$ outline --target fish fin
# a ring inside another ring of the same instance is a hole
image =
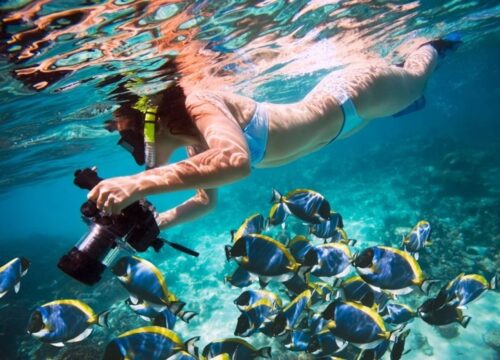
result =
[[[346,244],[346,245],[351,246],[355,246],[358,241],[359,240],[353,239],[348,239],[347,243]]]
[[[50,345],[57,347],[63,347],[66,345],[62,342],[58,342],[56,343],[50,343]]]
[[[184,322],[189,323],[190,320],[197,315],[199,315],[195,312],[189,311],[180,311],[178,314],[178,315]]]
[[[496,289],[497,287],[497,278],[496,276],[492,276],[494,277],[490,280],[489,284],[489,288],[492,290]]]
[[[135,305],[139,304],[139,299],[135,296],[131,294],[129,296],[129,304]]]
[[[402,249],[407,242],[406,240],[405,242],[405,236],[406,235],[402,234],[402,238],[400,246]]]
[[[282,197],[281,193],[275,189],[273,187],[272,192],[272,197],[270,202],[273,203],[277,203],[281,201]]]
[[[3,291],[5,292],[0,292],[0,298],[1,298],[6,295],[8,291]]]
[[[167,307],[173,314],[177,315],[187,303],[180,301],[172,301],[174,302],[170,302]]]
[[[259,357],[268,358],[272,358],[271,353],[272,348],[270,347],[264,347],[258,350],[258,355]]]
[[[457,309],[466,310],[468,308],[467,305],[460,305],[455,307],[459,308]]]
[[[150,318],[143,315],[140,315],[139,317],[144,320],[147,321],[151,321],[151,319]]]
[[[269,279],[265,277],[260,277],[259,275],[259,284],[262,290],[263,289],[267,286],[268,282],[269,284]]]
[[[17,282],[14,287],[14,292],[17,293],[19,292],[20,288],[20,282]]]
[[[342,349],[343,350],[347,345],[348,344],[347,341],[343,340],[336,336],[335,338],[335,342],[339,350],[335,351],[337,352],[342,351],[339,349]]]
[[[230,232],[231,238],[231,242],[234,242],[234,235],[236,232],[236,230],[231,230]]]
[[[432,285],[440,281],[437,280],[427,279],[425,280],[424,280],[420,286],[420,288],[424,293],[424,294],[428,295],[429,292]]]
[[[434,243],[430,240],[428,240],[424,242],[424,246],[430,246]]]
[[[419,259],[419,253],[417,252],[413,254],[413,255],[416,261],[417,260]]]
[[[88,337],[92,332],[93,329],[89,327],[89,328],[86,329],[80,334],[76,337],[72,339],[66,341],[69,343],[72,343],[81,341]]]
[[[196,357],[196,359],[199,355],[198,346],[195,344],[199,341],[200,337],[198,336],[196,337],[194,337],[188,340],[184,343],[185,347],[186,348],[188,353]]]
[[[284,231],[286,227],[286,223],[284,221],[281,225],[281,226]]]
[[[98,325],[104,327],[109,328],[108,318],[110,311],[111,310],[106,310],[96,315],[95,322]]]
[[[465,316],[459,321],[461,326],[465,328],[466,328],[471,319],[471,317],[469,316]]]

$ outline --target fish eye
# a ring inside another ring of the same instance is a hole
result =
[[[112,272],[117,276],[123,276],[127,274],[127,260],[126,258],[122,258],[111,268]]]
[[[43,329],[44,326],[42,314],[37,310],[35,311],[34,311],[30,318],[27,329],[28,334],[29,333],[36,333]]]
[[[374,253],[372,249],[365,249],[361,254],[356,257],[353,263],[354,267],[366,268],[372,265],[372,261],[373,259]]]
[[[20,258],[21,262],[21,267],[23,271],[29,268],[30,262],[29,260],[23,257]]]

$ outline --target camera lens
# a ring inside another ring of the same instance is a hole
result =
[[[106,267],[103,263],[103,259],[107,256],[111,249],[116,246],[116,235],[107,228],[98,224],[92,224],[89,231],[76,246],[71,249],[68,254],[63,256],[58,263],[58,267],[66,273],[76,279],[88,285],[91,285],[99,281],[102,273]]]

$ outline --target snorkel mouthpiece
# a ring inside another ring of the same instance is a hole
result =
[[[156,167],[155,148],[155,144],[156,122],[158,106],[152,106],[148,105],[145,110],[144,127],[144,133],[145,155],[145,163],[147,170]]]

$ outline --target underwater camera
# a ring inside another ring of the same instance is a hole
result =
[[[89,230],[75,246],[65,255],[61,257],[58,263],[58,267],[67,274],[79,281],[88,285],[93,285],[99,281],[103,272],[119,255],[122,250],[133,252],[143,252],[151,247],[157,252],[166,244],[197,257],[197,253],[178,244],[159,238],[160,231],[156,221],[152,204],[145,200],[140,200],[128,206],[119,215],[107,215],[102,213],[91,200],[87,200],[80,208],[83,220],[89,225]],[[90,190],[102,180],[98,177],[95,167],[75,171],[74,183],[80,188]]]

